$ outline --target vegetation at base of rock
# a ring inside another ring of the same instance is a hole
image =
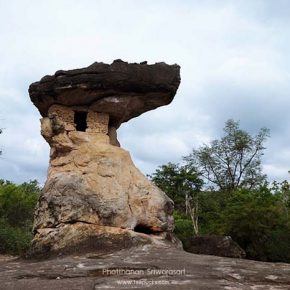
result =
[[[183,247],[186,251],[188,249],[190,245],[189,244],[190,240],[193,235],[194,228],[193,227],[192,221],[185,215],[180,214],[178,211],[175,211],[174,213],[175,225],[175,231],[174,231],[177,236],[181,241],[183,245]]]
[[[40,192],[40,188],[36,180],[17,185],[9,181],[0,180],[0,253],[19,254],[23,253],[30,245],[32,237],[32,226],[34,209]]]
[[[194,235],[220,235],[229,236],[244,249],[249,259],[278,262],[290,262],[290,189],[288,181],[268,183],[261,170],[261,157],[265,148],[262,141],[259,146],[259,160],[255,159],[255,164],[250,167],[256,182],[246,182],[234,183],[237,185],[223,186],[214,185],[204,175],[201,168],[190,158],[184,158],[182,165],[171,163],[160,166],[149,178],[158,186],[175,202],[175,233],[183,243],[184,249],[189,249],[191,245],[191,240]],[[36,204],[40,191],[37,181],[32,181],[18,185],[8,181],[0,180],[0,253],[6,253],[19,254],[23,252],[29,247],[32,236],[31,231],[34,208]],[[247,142],[242,144],[246,149],[239,148],[240,154],[250,146]],[[240,130],[237,121],[233,123],[236,130]],[[246,135],[248,141],[256,138]],[[229,175],[224,174],[227,181],[220,184],[228,182]],[[232,130],[231,134],[236,135]]]
[[[247,258],[265,261],[273,261],[290,262],[290,188],[287,181],[280,183],[275,182],[268,184],[266,176],[262,173],[261,158],[265,149],[264,143],[269,134],[268,129],[262,128],[256,136],[252,136],[245,131],[240,129],[239,123],[229,119],[225,125],[223,137],[199,148],[194,150],[190,155],[183,158],[182,164],[169,163],[159,167],[149,178],[167,194],[175,203],[175,219],[176,225],[175,232],[183,243],[185,249],[189,248],[190,238],[194,235],[220,235],[231,236],[246,252]]]
[[[238,190],[225,197],[222,192],[202,192],[200,195],[201,210],[199,214],[199,226],[201,235],[218,235],[231,236],[246,252],[247,258],[264,261],[285,262],[290,262],[290,220],[289,216],[290,212],[290,190],[287,182],[279,183],[279,190],[273,193],[273,186],[266,185],[257,190]],[[175,215],[176,226],[175,232],[183,243],[185,251],[190,245],[190,239],[194,234],[191,218],[176,210]]]

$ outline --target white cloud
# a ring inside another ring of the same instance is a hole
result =
[[[277,180],[281,181],[285,180],[289,180],[289,172],[288,174],[289,167],[285,166],[270,164],[266,164],[264,165],[263,166],[263,171],[268,175],[266,176],[270,176],[274,179],[272,180]]]
[[[39,134],[39,114],[30,101],[27,90],[30,83],[39,80],[44,74],[52,74],[57,70],[87,66],[95,61],[111,62],[118,57],[134,63],[147,60],[151,63],[161,61],[180,64],[182,81],[175,100],[170,105],[145,114],[123,125],[119,131],[120,143],[132,153],[134,160],[141,170],[148,173],[161,163],[169,161],[178,162],[183,155],[188,154],[193,146],[198,146],[221,134],[224,123],[228,118],[239,119],[243,128],[255,134],[261,126],[269,127],[273,134],[265,156],[265,168],[270,178],[285,179],[284,170],[290,162],[290,156],[286,154],[279,158],[281,152],[286,152],[289,142],[290,117],[288,111],[290,104],[289,92],[290,44],[290,21],[286,12],[290,7],[289,1],[255,1],[247,0],[165,1],[101,0],[97,1],[53,0],[49,1],[33,0],[0,1],[1,64],[0,73],[0,127],[6,128],[0,139],[0,147],[4,152],[0,164],[0,177],[20,182],[34,177],[44,181],[48,161],[48,146]]]

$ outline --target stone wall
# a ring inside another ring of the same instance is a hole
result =
[[[67,131],[74,131],[76,130],[74,122],[74,111],[69,107],[58,105],[53,105],[49,108],[48,112],[48,116],[51,120],[52,119],[56,117],[63,122],[64,128]]]
[[[74,115],[75,111],[88,111],[87,120],[87,127],[86,132],[89,133],[108,134],[109,119],[109,115],[104,113],[100,113],[89,110],[85,108],[77,107],[68,107],[60,105],[52,105],[49,109],[48,114],[48,118],[52,119],[56,118],[63,123],[65,131],[76,131],[76,125],[74,122]]]
[[[108,134],[109,116],[108,114],[103,113],[99,113],[91,111],[89,111],[87,117],[87,124],[88,128],[87,128],[86,132],[91,133],[95,133]]]

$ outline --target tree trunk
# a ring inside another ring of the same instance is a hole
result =
[[[188,195],[186,193],[186,213],[188,216],[188,212],[190,216],[193,224],[194,234],[197,235],[199,234],[198,215],[198,202],[197,200],[192,208],[191,205],[189,201]]]

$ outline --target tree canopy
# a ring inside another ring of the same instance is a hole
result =
[[[175,232],[182,241],[185,250],[190,247],[190,242],[193,235],[230,235],[245,251],[248,258],[266,261],[277,261],[290,262],[290,187],[288,181],[268,183],[266,176],[262,172],[262,158],[265,148],[264,144],[269,134],[269,130],[265,128],[260,129],[257,135],[253,136],[240,128],[239,122],[228,120],[225,124],[223,136],[218,140],[214,140],[209,144],[193,150],[191,154],[183,159],[182,165],[171,163],[160,166],[151,176],[151,180],[171,197],[175,204],[175,221],[176,227]],[[202,186],[206,180],[207,186]]]
[[[199,193],[203,185],[203,181],[200,177],[196,169],[192,166],[183,165],[168,163],[168,164],[160,166],[150,177],[153,182],[165,192],[169,197],[173,199],[175,203],[175,207],[179,212],[183,212],[186,216],[190,216],[193,226],[195,234],[198,234],[199,230],[198,224],[199,206]]]
[[[12,182],[0,179],[0,253],[9,253],[18,254],[24,251],[29,247],[32,237],[32,222],[34,209],[40,193],[40,188],[38,182],[35,180],[18,185]]]
[[[197,168],[203,177],[210,185],[214,185],[218,189],[224,191],[231,191],[240,188],[252,189],[257,188],[265,182],[266,178],[261,169],[261,158],[265,149],[264,144],[269,134],[269,130],[266,128],[261,128],[256,136],[252,136],[247,132],[241,129],[240,128],[239,122],[230,119],[225,123],[224,132],[224,136],[219,140],[214,140],[208,145],[204,145],[197,149],[193,149],[192,153],[184,158],[188,165]]]
[[[185,210],[185,195],[187,194],[193,197],[195,193],[200,191],[202,187],[203,183],[195,168],[186,166],[186,165],[182,166],[170,162],[168,164],[160,166],[153,174],[148,177],[171,198],[175,200],[175,207],[181,210]]]

